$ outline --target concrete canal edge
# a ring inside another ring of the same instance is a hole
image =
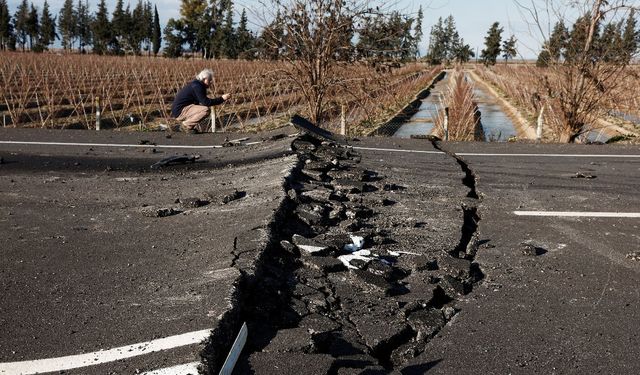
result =
[[[368,133],[367,136],[393,136],[403,124],[407,122],[418,110],[422,102],[422,100],[429,96],[434,85],[445,77],[446,73],[444,69],[434,77],[434,78],[428,86],[417,93],[414,98],[404,107],[395,114],[389,119]]]
[[[507,100],[500,95],[492,86],[483,80],[472,70],[467,70],[467,71],[474,81],[481,85],[493,96],[498,100],[500,106],[501,106],[505,109],[505,113],[514,120],[514,124],[519,137],[532,140],[536,139],[536,132],[534,127],[529,124],[529,122],[519,110]]]

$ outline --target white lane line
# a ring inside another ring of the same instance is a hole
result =
[[[194,362],[171,367],[154,370],[142,373],[141,375],[198,375],[198,368],[199,362]]]
[[[98,143],[78,143],[56,142],[41,142],[19,141],[0,141],[0,144],[23,145],[34,145],[57,146],[72,146],[95,147],[115,147],[138,148],[173,148],[196,149],[201,149],[222,148],[222,145],[158,145],[146,144],[142,145],[138,144],[118,144],[108,143],[104,144]]]
[[[0,363],[0,374],[5,375],[24,375],[60,371],[67,370],[89,366],[107,363],[155,352],[199,343],[209,337],[211,330],[207,329],[168,337],[135,344],[101,351],[83,354],[55,358],[51,358],[27,361]]]
[[[585,158],[640,158],[640,154],[573,154],[543,154],[521,153],[504,154],[496,153],[456,153],[456,155],[461,156],[477,156],[500,157],[562,157]]]
[[[609,155],[605,154],[544,154],[522,153],[454,153],[459,156],[476,156],[499,157],[564,157],[587,158],[640,158],[640,154],[613,154]],[[438,151],[416,150],[396,149],[380,148],[360,147],[354,146],[353,149],[362,150],[393,152],[413,153],[432,154],[444,154],[444,152]]]
[[[542,211],[513,211],[514,214],[518,216],[528,216],[551,217],[590,217],[613,218],[640,218],[640,213],[612,212],[564,212]]]

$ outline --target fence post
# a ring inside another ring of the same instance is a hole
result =
[[[97,131],[101,130],[101,115],[100,102],[100,98],[98,97],[95,98],[96,115],[95,130]]]
[[[445,107],[444,112],[445,110],[444,125],[443,123],[444,131],[444,140],[447,141],[448,141],[449,137],[449,131],[448,127],[449,123],[449,108],[447,107]]]
[[[211,132],[214,133],[216,132],[216,117],[215,108],[213,107],[211,107],[211,112],[210,116],[211,120]]]
[[[541,142],[543,129],[543,116],[545,107],[544,104],[541,108],[537,121],[536,138],[536,142]]]
[[[346,123],[345,106],[343,103],[341,106],[341,127],[340,134],[344,136],[346,135]]]

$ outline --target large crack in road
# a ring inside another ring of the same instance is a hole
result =
[[[410,372],[406,364],[425,350],[426,343],[458,313],[454,301],[472,290],[474,284],[483,278],[479,268],[473,261],[477,250],[480,196],[476,188],[476,176],[464,160],[435,143],[435,147],[454,157],[464,173],[463,183],[469,190],[461,205],[462,223],[457,246],[435,254],[399,252],[394,245],[400,241],[394,229],[380,224],[381,212],[397,205],[392,195],[407,188],[391,181],[377,172],[363,168],[360,164],[361,156],[352,149],[303,134],[291,144],[299,160],[284,185],[287,195],[271,223],[266,247],[251,269],[244,269],[237,256],[234,264],[244,275],[236,286],[230,309],[222,319],[202,353],[204,374],[218,373],[241,322],[247,322],[250,337],[236,368],[236,373],[289,373],[322,374]],[[417,233],[423,229],[424,223],[417,222],[409,229]]]

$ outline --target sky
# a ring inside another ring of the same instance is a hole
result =
[[[522,58],[536,58],[543,38],[537,33],[531,31],[526,20],[527,16],[516,4],[514,0],[426,0],[420,1],[398,0],[393,5],[405,14],[415,14],[421,5],[424,13],[423,28],[424,35],[420,48],[423,55],[427,48],[429,33],[433,25],[440,17],[445,18],[449,15],[453,15],[459,34],[474,51],[482,51],[484,44],[484,39],[491,25],[497,21],[504,28],[503,40],[515,35],[518,40],[518,50]],[[162,28],[169,18],[179,18],[180,0],[150,0],[157,6]],[[238,17],[245,7],[250,19],[255,19],[260,11],[259,0],[234,0],[234,6]],[[65,0],[48,0],[52,15],[57,15],[62,5]],[[8,0],[10,12],[14,13],[21,0]],[[99,0],[88,0],[90,9],[92,13],[96,11]],[[117,0],[106,0],[108,11],[112,13]],[[44,0],[28,0],[41,10]],[[258,30],[259,22],[254,20],[254,30]],[[131,0],[131,8],[135,6],[138,0]],[[530,3],[531,0],[521,0],[521,3]]]

